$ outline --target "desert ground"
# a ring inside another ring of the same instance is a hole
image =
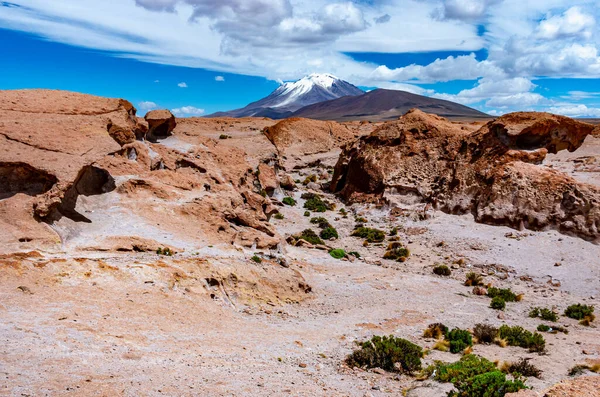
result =
[[[429,324],[442,323],[451,328],[473,329],[476,324],[521,326],[534,332],[542,320],[528,315],[533,307],[553,308],[560,315],[571,304],[597,305],[600,298],[600,250],[595,212],[600,184],[600,135],[584,126],[573,146],[518,169],[527,178],[530,165],[545,178],[576,187],[590,208],[581,224],[563,226],[547,215],[545,227],[517,227],[511,222],[476,222],[472,212],[453,213],[390,188],[379,199],[360,199],[368,190],[332,192],[330,182],[338,176],[343,147],[388,127],[382,123],[254,119],[178,119],[161,113],[140,118],[128,102],[53,91],[9,91],[0,93],[0,176],[3,186],[0,197],[0,395],[13,396],[422,396],[443,396],[454,388],[452,384],[379,369],[352,368],[344,361],[358,343],[376,335],[395,335],[427,349],[422,365],[457,361],[461,355],[435,350],[436,340],[422,336]],[[526,358],[543,372],[541,376],[524,379],[534,394],[549,389],[547,396],[599,396],[600,377],[588,369],[576,378],[568,374],[575,365],[600,365],[600,333],[597,320],[587,326],[562,315],[557,323],[569,333],[543,333],[547,345],[542,353],[513,346],[474,344],[472,353],[500,363]],[[490,298],[464,285],[468,272],[481,274],[486,285],[514,290],[523,300],[507,303],[505,311],[490,309]],[[309,220],[324,216],[339,234],[339,238],[316,244],[299,243],[289,237],[317,227]],[[386,232],[385,242],[370,244],[352,235],[357,223]],[[306,193],[317,194],[336,208],[305,216]],[[383,258],[392,239],[411,251],[404,263]],[[485,121],[452,123],[460,139],[484,129]],[[335,259],[328,251],[333,248],[361,254]],[[433,267],[444,264],[452,270],[450,276],[433,275]],[[403,166],[392,160],[380,166],[386,170]],[[416,114],[421,123],[446,123]],[[529,148],[520,150],[530,158],[540,152]],[[293,197],[295,205],[282,204],[283,197]]]

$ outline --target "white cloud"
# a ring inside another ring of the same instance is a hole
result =
[[[174,114],[179,117],[187,117],[200,116],[204,114],[206,110],[198,108],[197,108],[193,106],[184,106],[184,107],[172,109],[173,114]]]
[[[183,88],[188,88],[188,86],[186,82],[180,82],[179,84],[178,82],[178,87]]]
[[[484,17],[489,7],[495,3],[501,2],[498,0],[443,0],[441,8],[437,9],[432,15],[440,19],[450,19],[466,21],[474,21]]]
[[[596,98],[600,97],[600,92],[575,91],[570,91],[569,90],[568,95],[562,96],[560,97],[564,99],[577,100]]]
[[[582,11],[580,7],[575,6],[570,8],[561,15],[552,16],[544,20],[539,24],[537,32],[539,37],[547,39],[556,39],[562,37],[577,37],[590,38],[592,34],[591,30],[595,24],[595,20],[593,16]]]
[[[577,105],[564,105],[547,108],[549,112],[552,113],[563,115],[571,117],[600,117],[600,108],[590,108],[582,104]]]
[[[147,111],[152,110],[157,108],[158,106],[155,102],[149,101],[143,101],[138,104],[139,109],[143,111]]]
[[[215,79],[215,81],[220,82],[224,82],[225,80],[226,79],[222,76],[216,76]]]

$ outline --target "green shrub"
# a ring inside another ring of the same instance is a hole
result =
[[[504,372],[518,376],[533,377],[540,378],[542,371],[540,370],[532,364],[530,364],[528,359],[522,358],[519,361],[507,363],[503,368]]]
[[[317,176],[313,174],[307,176],[303,182],[302,183],[303,185],[307,185],[312,182],[317,182]]]
[[[483,280],[481,275],[473,272],[469,272],[466,276],[465,286],[482,286],[483,284]]]
[[[329,210],[335,210],[335,205],[326,200],[324,200],[319,196],[315,194],[309,194],[302,194],[302,198],[308,197],[304,204],[304,208],[311,211],[321,213],[325,212]]]
[[[401,243],[397,242],[392,242],[394,243],[389,244],[383,258],[385,259],[394,260],[401,262],[404,262],[410,256],[410,252],[407,248],[403,247]]]
[[[327,227],[320,232],[320,237],[324,240],[329,240],[333,238],[338,239],[336,238],[340,238],[336,229],[332,227]]]
[[[367,242],[372,243],[379,243],[385,241],[385,233],[381,230],[372,228],[364,227],[360,227],[355,229],[351,235],[357,237],[364,238]]]
[[[472,339],[472,335],[468,331],[455,328],[446,334],[446,339],[450,344],[450,353],[460,353],[468,347],[473,345]]]
[[[575,304],[570,306],[564,311],[565,316],[573,319],[580,320],[583,324],[587,323],[588,324],[595,319],[594,313],[594,306],[582,304]]]
[[[313,224],[316,224],[320,227],[318,228],[324,229],[330,227],[331,227],[331,225],[327,219],[323,217],[314,217],[309,221]]]
[[[501,297],[499,296],[495,296],[491,301],[490,306],[492,309],[499,310],[504,310],[506,306],[505,300]]]
[[[443,337],[445,337],[448,331],[448,327],[441,323],[434,323],[429,325],[427,329],[424,332],[423,337],[427,338],[440,339]]]
[[[361,256],[359,252],[351,251],[353,252],[349,252],[348,255],[351,255],[357,258],[361,258]]]
[[[387,371],[394,372],[401,370],[409,374],[417,370],[421,370],[421,358],[423,354],[422,348],[411,342],[401,338],[397,338],[393,336],[375,336],[370,340],[359,344],[359,349],[355,350],[346,360],[347,364],[353,367],[380,368]]]
[[[341,259],[345,257],[346,257],[346,252],[342,249],[334,249],[329,252],[329,253],[333,258],[337,259]]]
[[[551,310],[546,308],[535,307],[529,312],[529,317],[534,318],[540,317],[541,318],[546,321],[550,321],[555,322],[558,320],[558,314]]]
[[[362,217],[356,217],[355,220],[356,223],[363,224],[368,222],[368,220],[366,218]]]
[[[570,369],[569,374],[569,376],[574,376],[581,375],[585,373],[585,371],[589,371],[597,373],[600,373],[600,365],[596,364],[591,366],[587,365],[583,365],[579,364],[581,365],[576,365]]]
[[[498,335],[498,328],[492,326],[487,324],[476,324],[473,330],[473,335],[477,339],[478,343],[484,344],[488,344],[493,343],[495,339]]]
[[[278,212],[278,214],[277,212],[274,216],[275,219],[282,220],[285,218],[284,215]]]
[[[536,332],[532,333],[519,326],[511,327],[507,325],[502,325],[499,329],[499,338],[506,340],[507,344],[511,346],[517,346],[528,349],[532,352],[542,352],[545,348],[545,341],[542,335]]]
[[[541,324],[537,326],[537,331],[550,333],[555,334],[559,332],[566,334],[570,333],[569,332],[566,328],[557,325],[549,326],[545,324]]]
[[[167,248],[161,248],[159,247],[156,251],[156,252],[158,255],[171,256],[173,255],[173,253],[170,248],[166,247]]]
[[[324,243],[323,242],[319,237],[313,230],[309,229],[305,229],[297,238],[302,239],[314,245],[321,245]]]
[[[262,263],[262,259],[259,256],[255,255],[251,257],[251,260],[255,262],[256,263]]]
[[[296,201],[296,200],[291,197],[285,197],[282,199],[282,203],[289,206],[295,206],[297,202]]]
[[[398,232],[398,229],[399,228],[395,227],[391,229],[389,235],[392,236],[397,236]]]
[[[552,328],[544,324],[540,324],[539,326],[538,324],[537,330],[541,332],[547,332]]]
[[[451,271],[449,267],[446,265],[438,265],[440,266],[435,266],[433,269],[433,273],[437,275],[444,276],[449,276],[451,275]]]
[[[225,134],[221,134],[219,137],[219,139],[223,140],[231,138],[230,136]]]
[[[341,208],[339,211],[340,214],[344,216],[348,215],[347,214],[347,210],[345,208]]]
[[[304,214],[305,217],[310,217],[311,213],[309,211],[305,211]]]
[[[457,391],[452,392],[447,396],[454,397],[502,397],[509,393],[514,393],[519,391],[519,390],[527,388],[521,379],[517,378],[514,380],[507,380],[506,375],[497,370],[475,376],[462,383],[455,385]]]
[[[501,289],[493,287],[489,287],[491,288],[488,288],[487,295],[491,298],[500,297],[506,302],[514,302],[519,301],[521,300],[521,296],[516,294],[510,289]]]
[[[463,383],[475,376],[489,372],[496,371],[497,369],[495,364],[484,358],[471,354],[466,354],[458,361],[450,364],[438,363],[432,368],[436,370],[434,379],[440,382],[447,382],[455,384]]]

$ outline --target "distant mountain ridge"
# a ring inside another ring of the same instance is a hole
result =
[[[217,112],[207,117],[268,117],[277,119],[287,117],[296,111],[306,106],[347,96],[356,96],[363,95],[364,91],[347,82],[340,79],[330,74],[312,74],[297,81],[283,84],[267,97],[252,103],[243,108],[225,112]]]

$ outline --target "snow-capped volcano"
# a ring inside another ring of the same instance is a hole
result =
[[[267,97],[250,104],[244,108],[226,112],[216,113],[210,116],[219,117],[227,116],[232,117],[246,117],[253,116],[277,118],[281,118],[286,117],[293,112],[306,106],[321,102],[339,98],[346,96],[357,96],[365,93],[355,86],[336,77],[330,74],[312,74],[297,81],[284,83]]]

